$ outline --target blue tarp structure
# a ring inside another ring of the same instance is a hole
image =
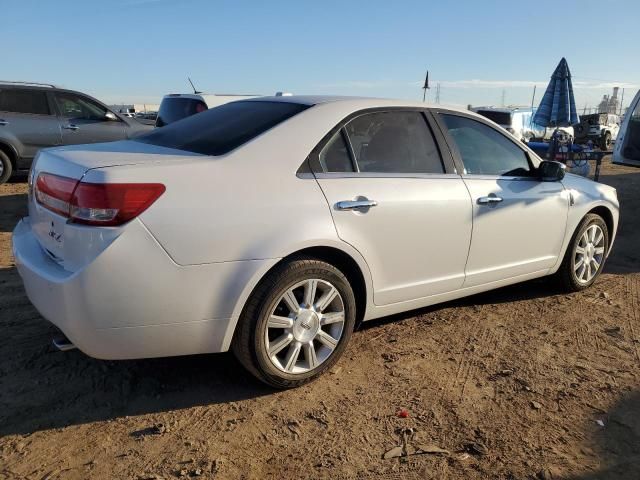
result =
[[[550,81],[538,108],[533,118],[533,122],[538,125],[546,127],[567,127],[579,123],[579,118],[576,108],[570,72],[566,59],[562,58],[551,77]]]

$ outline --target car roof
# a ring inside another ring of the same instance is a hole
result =
[[[371,108],[407,108],[443,110],[463,113],[480,119],[486,122],[486,118],[475,112],[459,106],[443,104],[437,104],[412,100],[368,97],[319,95],[294,95],[292,96],[269,96],[259,97],[243,100],[243,102],[274,102],[293,103],[310,106],[321,106],[326,109],[330,109],[333,107],[340,110],[349,110],[354,112]]]
[[[473,107],[473,111],[491,111],[509,113],[525,112],[526,113],[532,112],[532,107],[506,107],[484,106],[479,106],[477,107]]]
[[[239,95],[233,95],[240,97],[237,101],[248,102],[273,102],[290,103],[310,106],[323,105],[329,108],[332,104],[341,109],[350,109],[354,111],[372,108],[396,107],[419,108],[427,108],[461,112],[485,120],[482,116],[473,111],[453,105],[441,104],[402,99],[352,96],[328,95],[298,95],[264,96],[246,97]],[[188,94],[168,94],[164,96],[163,100],[167,98],[194,98],[198,99],[211,94]]]
[[[293,95],[291,96],[264,96],[242,100],[248,102],[275,102],[292,103],[310,106],[329,104],[339,104],[343,107],[347,106],[351,106],[355,109],[360,109],[382,107],[398,107],[421,108],[428,108],[459,111],[476,115],[474,112],[455,106],[402,99],[379,98],[373,97],[343,96],[331,95]]]

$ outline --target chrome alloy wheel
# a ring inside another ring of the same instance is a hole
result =
[[[579,283],[584,284],[588,283],[596,276],[603,263],[605,251],[605,235],[600,225],[592,224],[584,232],[575,248],[574,257],[574,272]]]
[[[311,371],[327,360],[335,350],[343,334],[345,319],[345,312],[343,300],[337,289],[327,281],[319,279],[308,279],[289,288],[281,295],[268,319],[264,336],[264,340],[269,359],[277,369],[290,374],[301,374]]]

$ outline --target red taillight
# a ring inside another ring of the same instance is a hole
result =
[[[120,225],[129,221],[139,215],[145,210],[165,192],[165,185],[146,183],[119,184],[111,183],[100,184],[80,182],[74,192],[71,201],[70,216],[73,222],[91,225],[98,225],[109,226]]]
[[[50,210],[70,218],[72,222],[88,225],[103,226],[115,226],[123,224],[138,216],[163,194],[166,188],[163,184],[151,183],[87,183],[42,172],[38,177],[36,184],[36,197],[39,203]]]
[[[38,177],[36,182],[35,193],[37,201],[42,205],[50,210],[65,216],[69,216],[70,201],[74,190],[78,182],[78,180],[46,173],[41,173]]]

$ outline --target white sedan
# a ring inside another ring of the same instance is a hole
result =
[[[13,234],[13,252],[29,298],[42,315],[65,334],[55,341],[63,349],[76,347],[97,359],[125,359],[233,351],[243,365],[261,380],[279,388],[301,385],[330,368],[341,356],[356,324],[365,321],[446,301],[538,277],[554,275],[564,288],[575,291],[591,286],[601,271],[612,246],[618,222],[618,202],[615,189],[564,172],[562,164],[541,161],[533,152],[495,124],[471,112],[416,103],[375,99],[290,96],[247,99],[211,109],[130,141],[46,149],[39,154],[30,174],[29,216],[20,221]]]

